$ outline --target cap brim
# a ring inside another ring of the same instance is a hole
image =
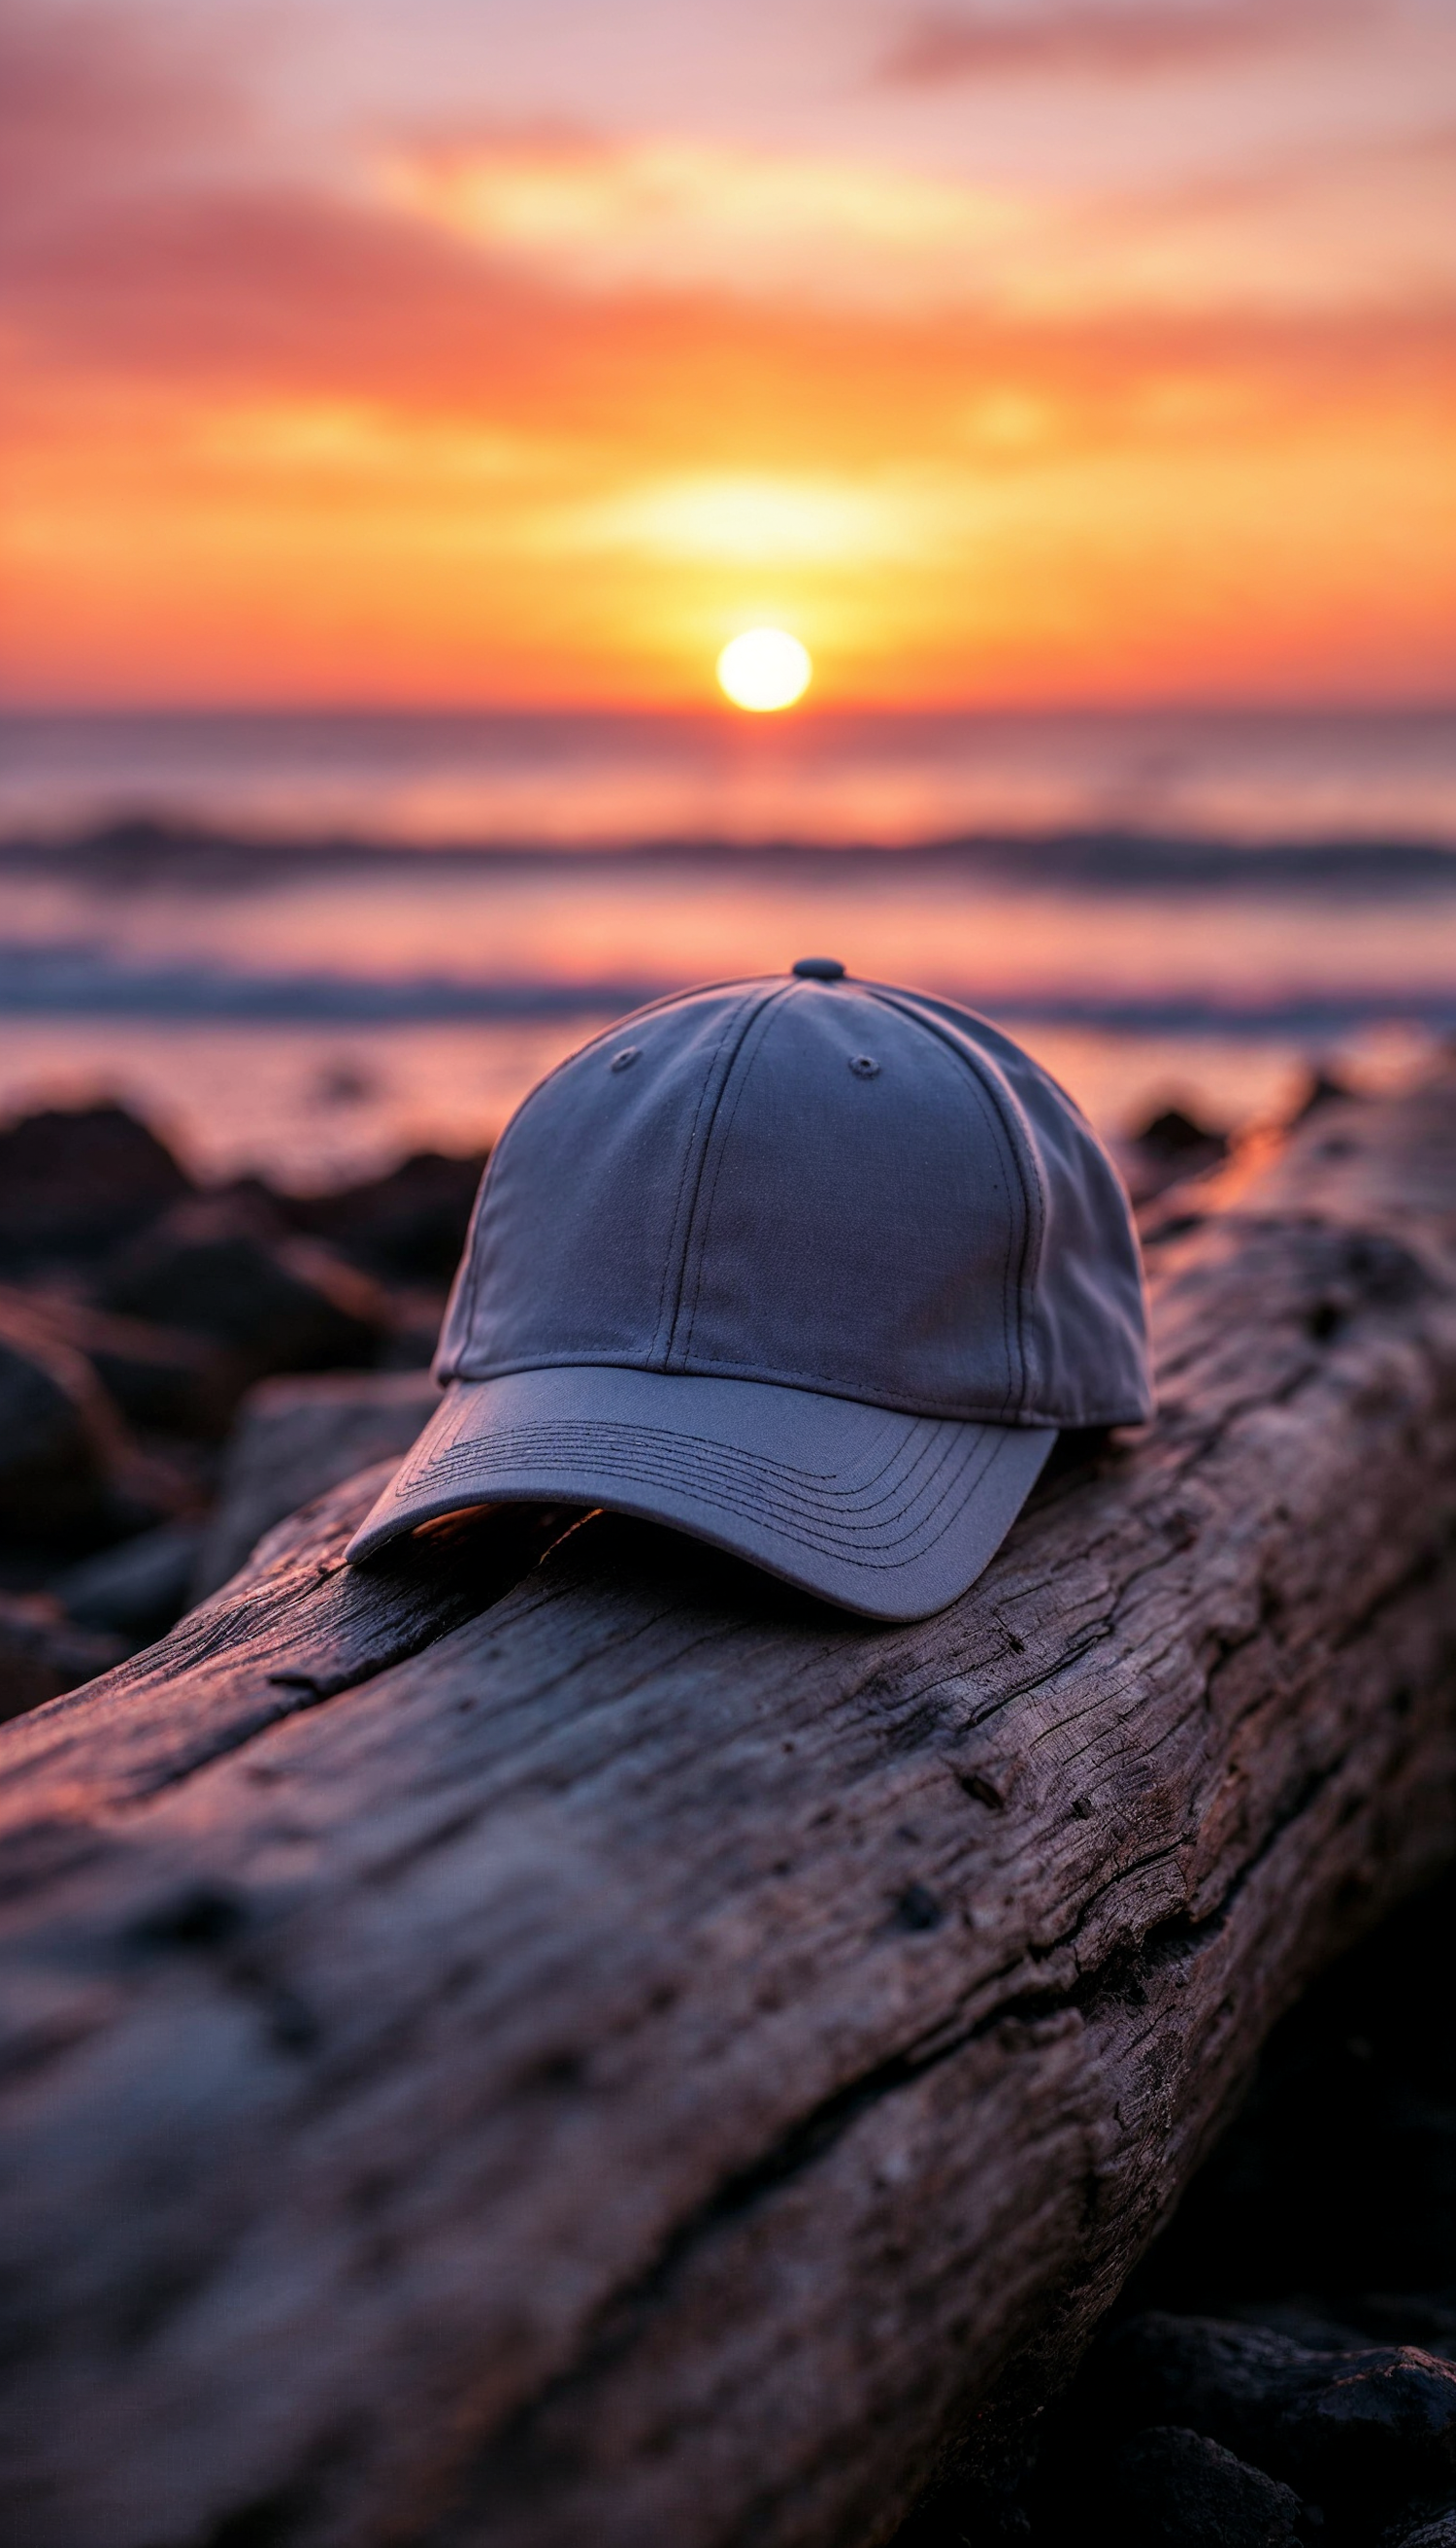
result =
[[[671,1525],[732,1553],[839,1605],[884,1620],[930,1616],[962,1593],[987,1566],[1029,1494],[1056,1437],[1054,1431],[910,1415],[795,1389],[760,1383],[595,1366],[523,1371],[485,1381],[456,1381],[345,1553],[356,1563],[422,1523],[473,1504],[529,1502],[585,1503]]]

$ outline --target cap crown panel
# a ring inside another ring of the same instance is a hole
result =
[[[1002,1114],[1025,1164],[1027,1189],[1039,1223],[1025,1257],[1021,1290],[1021,1324],[1027,1379],[1026,1413],[1068,1427],[1142,1420],[1154,1411],[1147,1365],[1145,1289],[1140,1254],[1125,1191],[1100,1141],[1074,1102],[1031,1055],[994,1026],[946,1001],[878,986],[878,997],[947,1039],[1003,1097]]]
[[[661,1368],[677,1308],[683,1248],[704,1139],[738,1038],[766,993],[757,985],[678,1002],[630,1021],[569,1060],[527,1098],[497,1145],[481,1191],[434,1366],[442,1379],[584,1360]],[[613,1070],[613,1059],[630,1046],[637,1053],[629,1067]]]
[[[1146,1367],[1146,1304],[1140,1253],[1122,1188],[1097,1141],[1068,1103],[1062,1108],[1044,1100],[1030,1116],[1029,1129],[1041,1166],[1047,1211],[1041,1265],[1028,1310],[1029,1356],[1036,1368],[1035,1398],[1068,1427],[1144,1419],[1154,1411]]]
[[[856,989],[799,988],[754,1023],[730,1073],[708,1138],[668,1367],[686,1372],[779,1379],[881,1403],[950,1413],[1015,1412],[1024,1397],[1015,1295],[1028,1219],[1021,1178],[993,1103],[962,1061],[932,1035]]]

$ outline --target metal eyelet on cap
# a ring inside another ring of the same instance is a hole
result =
[[[881,1067],[877,1060],[865,1054],[858,1054],[849,1059],[849,1068],[854,1074],[862,1078],[867,1078],[878,1075]]]
[[[620,1049],[613,1057],[609,1065],[611,1071],[615,1073],[623,1071],[635,1063],[640,1056],[640,1047],[628,1046]]]

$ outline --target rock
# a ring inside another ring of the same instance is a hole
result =
[[[1297,2296],[1278,2302],[1234,2305],[1219,2313],[1230,2320],[1287,2337],[1308,2350],[1320,2352],[1357,2352],[1367,2349],[1373,2330],[1332,2316],[1313,2302]],[[1415,2340],[1405,2326],[1389,2340],[1399,2344]]]
[[[103,1530],[113,1509],[123,1447],[120,1419],[84,1358],[49,1334],[11,1301],[0,1303],[0,1534],[30,1544]]]
[[[1179,2426],[1154,2426],[1135,2435],[1114,2452],[1106,2470],[1104,2501],[1107,2532],[1124,2548],[1296,2548],[1303,2535],[1301,2502],[1294,2492],[1201,2433]]]
[[[203,1532],[197,1521],[171,1521],[134,1536],[69,1570],[50,1587],[69,1618],[89,1629],[111,1630],[129,1638],[136,1644],[150,1642],[173,1624],[187,1606]]]
[[[390,1304],[367,1278],[316,1241],[274,1233],[266,1211],[251,1197],[226,1196],[195,1200],[176,1207],[126,1250],[97,1289],[100,1306],[125,1317],[210,1338],[228,1354],[237,1394],[249,1383],[268,1374],[369,1363],[391,1324]]]
[[[65,1619],[58,1602],[46,1593],[0,1593],[0,1719],[11,1719],[98,1676],[126,1657],[126,1643],[112,1635],[93,1634]]]
[[[293,1228],[286,1199],[262,1177],[254,1173],[244,1175],[209,1190],[209,1200],[217,1204],[229,1204],[240,1217],[246,1217],[251,1225],[273,1235],[281,1235]]]
[[[103,1105],[81,1110],[52,1110],[28,1116],[0,1132],[0,1269],[13,1274],[43,1265],[95,1258],[130,1237],[192,1190],[189,1178],[168,1149],[149,1129],[120,1105]]]
[[[439,1392],[426,1373],[389,1372],[265,1382],[249,1393],[226,1457],[217,1508],[204,1545],[192,1590],[199,1599],[225,1582],[241,1565],[264,1532],[288,1514],[337,1483],[380,1460],[403,1457],[439,1403]]]
[[[1387,2533],[1380,2548],[1456,2548],[1456,2509],[1449,2509],[1411,2528],[1399,2525]]]
[[[230,1360],[203,1336],[100,1312],[77,1310],[72,1330],[78,1349],[83,1351],[112,1399],[131,1422],[141,1428],[215,1440],[226,1433],[235,1397]]]
[[[1274,2332],[1226,2321],[1149,2312],[1119,2326],[1095,2348],[1081,2386],[1080,2410],[1091,2432],[1124,2432],[1151,2422],[1188,2425],[1294,2488],[1305,2500],[1338,2508],[1341,2518],[1389,2519],[1414,2502],[1439,2498],[1456,2483],[1456,2366],[1410,2346],[1383,2347],[1354,2352],[1316,2352]]]
[[[485,1153],[463,1158],[425,1150],[410,1155],[387,1176],[329,1195],[293,1200],[287,1208],[295,1227],[322,1238],[369,1271],[394,1279],[447,1284],[453,1276],[464,1246],[469,1220],[485,1163]]]
[[[237,1391],[227,1353],[208,1338],[103,1312],[57,1291],[0,1291],[0,1310],[7,1306],[33,1328],[83,1357],[128,1421],[146,1430],[212,1438],[226,1432]]]
[[[1228,1137],[1200,1123],[1178,1107],[1169,1107],[1155,1114],[1132,1139],[1124,1156],[1128,1180],[1135,1202],[1144,1203],[1174,1184],[1206,1172],[1228,1156]]]
[[[1346,1100],[1353,1093],[1350,1084],[1327,1065],[1320,1064],[1313,1070],[1307,1087],[1298,1105],[1289,1118],[1292,1124],[1300,1124],[1319,1111]]]

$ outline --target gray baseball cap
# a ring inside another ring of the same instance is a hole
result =
[[[963,1592],[987,1565],[1037,1479],[1059,1428],[1140,1422],[1151,1413],[1141,1265],[1125,1196],[1109,1157],[1072,1102],[1029,1055],[978,1016],[928,995],[847,977],[833,958],[805,958],[790,974],[695,988],[645,1008],[586,1046],[529,1094],[498,1142],[483,1182],[435,1359],[444,1400],[348,1548],[355,1562],[422,1523],[470,1505],[530,1501],[601,1506],[679,1527],[851,1609],[888,1620],[928,1616]]]

